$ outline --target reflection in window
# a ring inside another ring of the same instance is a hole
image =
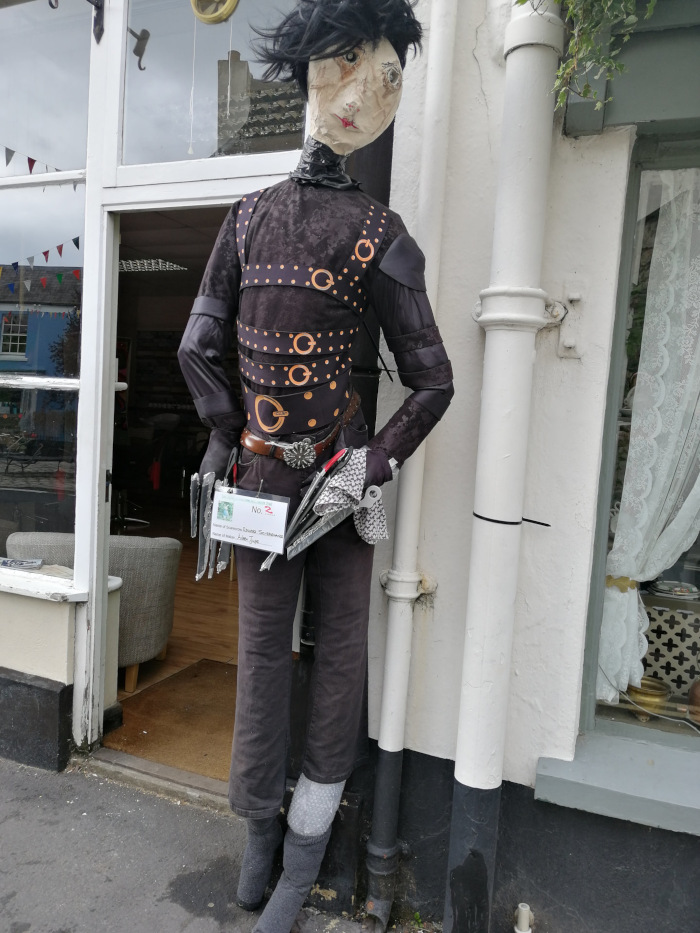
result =
[[[2,341],[0,347],[0,375],[12,373],[26,375],[73,378],[79,376],[79,355],[82,279],[82,243],[84,203],[84,187],[68,184],[42,189],[32,188],[0,191],[0,319],[2,323]]]
[[[20,356],[24,358],[26,354],[28,319],[27,311],[8,311],[2,318],[2,323],[0,331],[0,354],[5,355],[11,354]]]
[[[129,32],[124,113],[124,162],[128,164],[183,160],[223,155],[291,150],[302,147],[304,124],[304,100],[294,83],[262,81],[263,66],[257,65],[251,42],[255,37],[250,24],[260,27],[277,22],[281,13],[293,7],[293,0],[241,0],[228,22],[207,26],[196,19],[189,4],[176,0],[131,0],[129,11]],[[149,32],[147,46],[141,57],[128,54],[144,31]]]
[[[14,531],[70,532],[74,531],[76,434],[78,401],[75,393],[10,388],[0,385],[0,556],[6,556],[6,537]]]
[[[2,41],[0,66],[0,176],[21,175],[41,172],[85,168],[86,159],[88,82],[92,8],[82,0],[61,0],[53,10],[48,3],[19,1],[9,4],[0,2],[0,34]]]
[[[619,405],[617,455],[609,528],[609,549],[599,657],[598,698],[611,706],[598,708],[607,717],[644,721],[657,727],[692,734],[692,727],[700,725],[700,228],[697,221],[700,210],[700,169],[643,171],[635,246],[635,260],[627,323],[625,380]]]

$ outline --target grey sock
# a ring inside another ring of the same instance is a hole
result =
[[[290,933],[295,920],[317,877],[331,831],[330,827],[318,836],[303,836],[296,833],[289,827],[286,832],[284,846],[284,870],[269,901],[254,928],[252,933]]]
[[[246,910],[255,911],[261,904],[271,874],[275,853],[282,840],[282,830],[277,816],[263,819],[246,819],[248,833],[247,842],[243,857],[236,898],[236,904]]]

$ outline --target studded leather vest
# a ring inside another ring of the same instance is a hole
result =
[[[241,198],[236,227],[237,248],[241,269],[241,290],[259,287],[289,286],[315,290],[344,305],[353,312],[355,324],[340,329],[301,331],[265,329],[237,321],[239,366],[248,428],[258,435],[308,433],[328,424],[342,415],[351,397],[351,346],[369,302],[363,286],[363,279],[383,240],[388,222],[386,211],[371,205],[351,253],[340,268],[329,269],[298,263],[252,263],[247,260],[246,233],[262,191]]]

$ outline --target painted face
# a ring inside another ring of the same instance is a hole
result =
[[[336,154],[345,155],[372,142],[389,126],[396,113],[402,94],[402,70],[397,54],[388,40],[384,39],[375,47],[362,44],[350,52],[335,58],[310,61],[308,72],[308,101],[311,136],[330,147]]]

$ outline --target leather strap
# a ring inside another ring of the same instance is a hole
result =
[[[257,436],[245,428],[242,432],[240,438],[241,445],[252,452],[262,456],[269,456],[285,460],[285,450],[293,445],[288,442],[269,442]],[[355,390],[343,415],[337,422],[331,432],[324,438],[312,446],[316,458],[333,443],[342,428],[350,422],[360,407],[361,398]]]

